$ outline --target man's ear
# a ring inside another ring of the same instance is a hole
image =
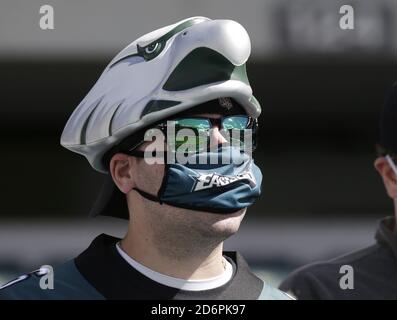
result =
[[[134,164],[133,158],[127,155],[121,153],[117,153],[112,157],[110,161],[109,170],[114,182],[119,189],[125,194],[129,192],[135,185],[132,173],[132,168]]]
[[[376,170],[378,171],[382,178],[387,192],[389,196],[393,199],[397,199],[397,177],[393,170],[390,166],[386,158],[384,157],[379,157],[375,160],[374,165]]]

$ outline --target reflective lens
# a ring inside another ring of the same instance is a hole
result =
[[[229,116],[224,118],[222,124],[222,128],[226,130],[231,130],[233,129],[242,130],[246,129],[249,121],[249,118],[245,116]]]
[[[168,145],[170,146],[173,151],[179,150],[185,152],[197,152],[206,148],[207,144],[207,139],[208,133],[212,126],[211,122],[205,118],[183,118],[177,119],[168,122],[168,127],[170,124],[175,126],[175,141],[167,141]]]
[[[210,123],[209,119],[203,118],[184,118],[182,119],[176,119],[169,122],[173,122],[175,126],[176,130],[178,130],[184,128],[195,129],[193,130],[202,131],[209,130],[212,126],[211,121]]]
[[[255,120],[247,116],[241,115],[237,115],[233,116],[228,116],[220,118],[205,118],[197,117],[173,119],[157,126],[156,128],[161,130],[167,139],[167,143],[171,150],[172,151],[181,151],[186,153],[202,151],[208,148],[210,141],[210,137],[211,129],[216,125],[225,139],[233,146],[244,148],[246,145],[254,147],[256,143],[252,140],[255,136],[256,127],[252,126]],[[171,125],[174,129],[170,129],[176,134],[171,140],[166,131],[169,130]]]

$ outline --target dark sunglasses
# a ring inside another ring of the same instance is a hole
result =
[[[197,116],[176,118],[160,123],[149,129],[145,133],[143,139],[139,142],[130,147],[126,153],[130,153],[146,141],[151,141],[150,138],[155,136],[156,130],[160,130],[166,139],[167,144],[172,151],[177,151],[180,147],[184,147],[184,152],[196,152],[208,149],[210,141],[211,132],[215,126],[218,128],[220,133],[230,145],[243,149],[248,145],[252,151],[256,148],[256,139],[258,123],[257,119],[244,115],[233,115],[231,116],[225,116],[218,118],[199,117]],[[170,129],[173,133],[171,141],[167,134]]]

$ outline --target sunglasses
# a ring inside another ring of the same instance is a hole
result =
[[[257,119],[244,115],[232,115],[218,118],[196,117],[191,117],[175,118],[158,124],[145,132],[144,139],[141,144],[145,141],[151,141],[151,137],[155,136],[156,130],[160,130],[166,139],[166,142],[171,151],[178,151],[182,146],[185,152],[196,152],[208,149],[211,142],[211,137],[212,131],[216,126],[219,130],[219,132],[230,145],[242,149],[249,147],[253,151],[256,147],[256,139],[258,123]],[[139,146],[134,146],[130,151],[134,149]]]

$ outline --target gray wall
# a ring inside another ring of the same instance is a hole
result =
[[[64,57],[84,57],[89,59],[93,56],[112,55],[142,34],[190,16],[201,15],[212,18],[233,19],[241,23],[248,31],[251,37],[254,56],[260,59],[282,54],[287,55],[310,52],[324,53],[369,52],[389,53],[395,56],[397,51],[397,3],[393,0],[360,0],[348,1],[355,8],[355,31],[344,31],[339,28],[339,8],[347,2],[338,0],[205,0],[198,1],[188,0],[147,0],[143,1],[121,0],[106,1],[102,0],[85,0],[77,1],[55,0],[48,1],[36,0],[2,0],[0,4],[0,56],[24,59]],[[44,31],[39,28],[39,7],[47,3],[54,7],[54,14],[55,29]]]

